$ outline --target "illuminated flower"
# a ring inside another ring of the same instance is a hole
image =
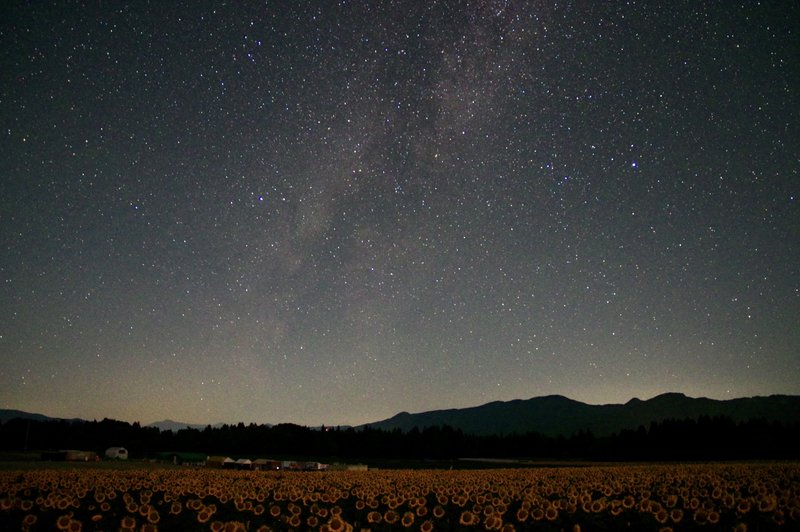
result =
[[[420,529],[421,532],[430,532],[434,529],[433,522],[430,520],[426,520],[421,524]]]
[[[708,520],[708,512],[701,508],[696,510],[693,516],[695,523],[702,525],[706,524]]]
[[[622,504],[624,508],[629,509],[633,508],[635,504],[635,500],[631,495],[627,495],[627,496],[623,498]]]
[[[745,514],[749,512],[751,508],[750,500],[746,499],[740,499],[736,507],[738,513]]]
[[[344,523],[339,516],[333,516],[328,523],[328,527],[331,532],[341,532],[346,528]]]
[[[71,514],[65,514],[67,515],[62,515],[57,518],[56,523],[56,527],[60,530],[67,530],[69,526],[72,516]]]
[[[383,517],[384,521],[390,525],[392,525],[398,521],[400,517],[396,511],[390,509],[385,512]]]
[[[761,512],[771,512],[775,510],[777,506],[777,498],[773,496],[767,496],[760,499],[758,505],[758,510]]]
[[[460,525],[471,526],[477,522],[477,518],[471,511],[465,511],[461,513],[459,521]]]
[[[405,512],[401,520],[401,523],[403,527],[408,528],[413,525],[414,521],[414,513],[410,512]]]
[[[502,519],[496,514],[493,513],[485,517],[484,522],[484,528],[487,530],[500,530],[502,523]]]
[[[151,507],[147,514],[147,518],[148,522],[152,524],[156,524],[159,523],[160,519],[160,515],[156,509]]]
[[[383,516],[380,512],[376,511],[370,511],[367,516],[367,519],[370,524],[377,524],[381,523],[383,519]]]

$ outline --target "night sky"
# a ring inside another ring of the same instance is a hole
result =
[[[169,418],[194,423],[224,422],[358,424],[412,412],[555,394],[594,404],[620,403],[669,391],[716,398],[800,393],[800,6],[795,2],[388,1],[382,2],[2,2],[0,17],[0,406],[57,416],[149,422]]]

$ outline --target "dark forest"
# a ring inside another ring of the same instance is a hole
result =
[[[696,419],[668,420],[599,438],[586,430],[566,437],[550,437],[535,433],[489,436],[470,435],[446,426],[410,431],[330,427],[312,428],[291,424],[267,425],[239,424],[201,429],[188,428],[173,432],[107,419],[100,421],[42,421],[14,419],[0,425],[0,448],[5,451],[38,451],[61,449],[93,450],[101,454],[106,447],[125,446],[133,458],[147,458],[164,451],[178,451],[228,455],[238,457],[279,457],[333,459],[452,459],[468,457],[576,460],[649,461],[780,459],[800,459],[800,424],[784,424],[759,420],[736,423],[725,417],[703,417]]]

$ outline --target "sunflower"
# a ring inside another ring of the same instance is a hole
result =
[[[746,514],[750,511],[751,507],[750,501],[747,499],[741,499],[736,506],[737,512],[742,514]]]
[[[414,513],[409,511],[405,512],[401,520],[401,523],[403,527],[408,528],[412,526],[414,522]]]
[[[695,511],[693,517],[694,522],[700,525],[705,525],[708,520],[708,512],[701,508]]]
[[[60,530],[67,530],[69,526],[72,516],[71,514],[66,514],[58,517],[56,521],[56,527]]]
[[[131,530],[135,528],[136,526],[136,519],[129,515],[128,516],[124,516],[121,521],[120,526],[121,528]]]
[[[384,514],[383,518],[386,523],[390,525],[394,524],[398,521],[400,517],[398,513],[392,509],[388,509]]]
[[[328,527],[331,532],[340,532],[344,531],[346,527],[344,522],[337,516],[333,516],[328,523]]]
[[[462,512],[459,520],[459,524],[466,526],[470,526],[474,525],[477,521],[477,517],[470,511]]]
[[[426,520],[421,524],[420,529],[421,532],[430,532],[434,529],[433,522],[430,520]]]

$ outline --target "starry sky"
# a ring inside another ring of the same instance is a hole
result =
[[[326,2],[28,2],[12,0],[0,6],[0,407],[62,417],[151,421],[359,424],[411,412],[554,394],[594,404],[617,403],[670,391],[722,399],[755,395],[800,394],[800,38],[800,3],[786,1],[734,2],[434,1]]]

